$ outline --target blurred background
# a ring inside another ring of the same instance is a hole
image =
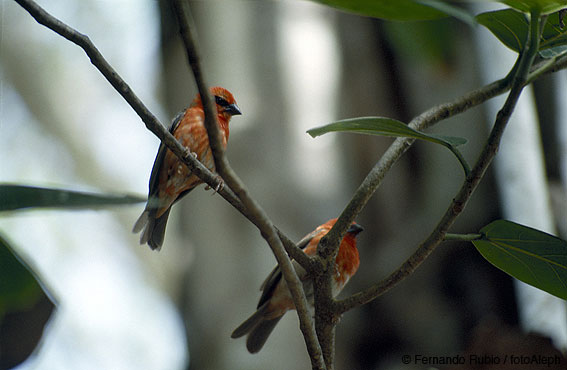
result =
[[[496,42],[488,31],[449,18],[424,22],[388,22],[342,12],[307,1],[190,1],[208,82],[232,90],[244,115],[232,119],[228,156],[233,167],[277,226],[295,241],[342,210],[361,181],[393,140],[352,134],[330,134],[313,140],[305,130],[339,119],[361,116],[386,116],[406,121],[434,105],[446,102],[505,75],[514,62],[515,54]],[[259,354],[249,355],[242,340],[229,339],[231,331],[253,312],[259,297],[259,286],[276,261],[258,231],[219,196],[200,187],[173,208],[162,252],[151,252],[130,230],[144,205],[88,211],[30,211],[0,215],[0,230],[51,290],[58,304],[38,351],[18,369],[306,369],[310,364],[295,313],[286,315]],[[80,190],[144,195],[159,141],[91,64],[82,50],[38,24],[13,1],[0,0],[0,181]],[[479,344],[495,343],[517,349],[514,340],[525,340],[522,332],[533,331],[541,334],[534,343],[540,349],[567,348],[565,302],[524,288],[483,260],[470,243],[444,243],[406,281],[373,302],[345,314],[337,328],[337,369],[411,369],[400,360],[407,353],[437,356],[479,352]],[[566,77],[565,72],[539,80],[525,95],[512,123],[498,163],[485,178],[451,232],[473,233],[497,218],[507,218],[567,238],[567,146]],[[89,37],[140,98],[165,125],[193,99],[196,90],[168,1],[51,0],[37,2],[52,14]],[[351,294],[381,280],[400,265],[435,226],[464,179],[460,165],[444,147],[417,142],[391,171],[358,220],[366,229],[358,238],[362,267],[341,296]],[[474,162],[502,100],[495,101],[438,124],[430,131],[468,138],[462,154]],[[541,302],[534,308],[524,302]]]

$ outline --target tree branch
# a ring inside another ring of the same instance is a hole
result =
[[[195,40],[192,35],[194,27],[190,19],[187,6],[185,0],[172,0],[180,27],[180,33],[185,45],[190,65],[200,92],[205,112],[205,124],[214,158],[216,170],[226,183],[234,192],[242,202],[246,211],[247,218],[257,226],[272,250],[281,269],[285,280],[292,296],[300,322],[300,328],[303,334],[311,361],[313,369],[326,369],[315,331],[313,321],[307,307],[307,301],[303,287],[278,235],[278,231],[262,208],[249,194],[245,186],[230,166],[222,147],[220,134],[216,118],[216,112],[210,98],[201,68]],[[305,262],[308,257],[302,252],[305,257],[299,258]]]
[[[512,85],[508,96],[502,108],[498,113],[492,130],[485,146],[472,170],[435,229],[410,257],[395,271],[381,282],[344,300],[335,302],[335,309],[341,313],[369,302],[386,292],[414,271],[444,239],[448,230],[465,207],[473,193],[483,177],[487,169],[496,155],[504,132],[517,103],[523,89],[527,83],[530,69],[539,48],[540,20],[539,13],[533,13],[530,22],[530,33],[526,42],[526,47],[520,56],[518,66],[511,80]]]
[[[107,80],[120,94],[144,122],[148,130],[154,134],[175,154],[186,164],[193,173],[210,186],[214,188],[218,186],[218,177],[210,171],[191,155],[187,151],[185,147],[178,142],[135,94],[128,85],[105,59],[89,38],[52,16],[33,1],[27,0],[14,0],[20,5],[39,23],[52,30],[63,37],[82,48],[89,57],[92,63]],[[277,231],[288,253],[302,265],[309,265],[311,262],[302,250],[295,245],[284,233]],[[246,212],[242,203],[230,189],[220,189],[219,194],[236,209],[246,217]]]
[[[342,213],[334,227],[320,243],[317,259],[307,256],[290,240],[273,225],[263,210],[251,197],[228,163],[221,145],[214,106],[201,71],[196,47],[191,35],[191,24],[187,19],[184,1],[172,0],[177,11],[181,33],[202,99],[206,115],[205,122],[217,169],[230,188],[220,188],[219,193],[240,212],[257,226],[272,249],[294,298],[313,368],[324,369],[327,362],[333,368],[335,319],[348,310],[370,301],[386,292],[415,270],[443,239],[453,238],[446,233],[456,218],[462,211],[495,155],[503,132],[524,86],[545,74],[567,68],[567,55],[562,55],[542,62],[532,67],[539,37],[534,37],[540,29],[531,21],[531,45],[520,57],[518,68],[512,79],[503,79],[467,94],[455,101],[437,106],[414,118],[408,125],[414,129],[423,130],[440,121],[465,111],[511,89],[503,108],[498,114],[490,137],[477,162],[436,228],[407,261],[383,281],[342,301],[334,301],[330,289],[331,268],[341,240],[348,228],[380,185],[386,173],[413,143],[413,139],[399,138],[393,143],[363,181]],[[31,0],[14,0],[29,12],[37,21],[83,49],[93,64],[128,103],[152,132],[200,178],[214,189],[218,186],[218,178],[192,156],[187,149],[178,142],[140,100],[104,58],[87,36],[80,33],[52,16]],[[313,324],[307,312],[304,293],[284,248],[295,259],[309,271],[318,271],[315,277],[317,317],[323,324],[318,328],[319,342],[313,330]],[[319,341],[327,347],[322,351]]]
[[[408,149],[413,144],[414,140],[409,138],[397,138],[387,150],[365,178],[341,214],[336,224],[323,240],[327,239],[328,246],[338,247],[339,243],[348,228],[368,202],[380,185],[386,174]],[[420,131],[426,129],[441,121],[464,112],[488,100],[505,92],[510,89],[510,83],[502,79],[468,93],[451,102],[438,105],[413,118],[407,126]]]
[[[14,0],[21,6],[30,13],[35,20],[83,49],[93,64],[107,80],[120,94],[144,122],[148,130],[155,134],[163,143],[187,165],[192,172],[213,188],[219,184],[217,177],[191,155],[185,147],[177,141],[173,135],[167,130],[136,95],[129,86],[111,66],[88,37],[75,30],[51,15],[33,1],[29,0]],[[233,206],[242,213],[244,209],[241,203],[230,190],[218,192]]]
[[[318,250],[321,256],[331,262],[338,251],[338,247],[347,229],[366,205],[383,180],[386,174],[408,149],[415,140],[407,138],[397,138],[365,178],[341,214],[331,231],[322,239]],[[443,120],[464,112],[484,102],[509,90],[512,84],[511,80],[504,78],[466,94],[451,102],[435,106],[416,117],[408,124],[412,128],[418,130],[424,130]],[[384,293],[413,272],[418,265],[431,253],[420,253],[429,249],[433,250],[436,245],[430,244],[435,238],[431,238],[430,242],[422,244],[416,253],[397,270],[382,282],[374,286],[372,292],[367,291],[365,299],[362,295],[351,299],[368,302]],[[541,63],[535,66],[528,82],[531,82],[542,75],[567,67],[567,56],[555,58],[552,63]],[[330,288],[330,271],[328,277],[321,280],[320,284],[315,286],[323,291],[319,297],[328,304]],[[336,305],[336,311],[339,315],[354,307],[344,302]],[[334,342],[330,337],[328,343]]]
[[[543,75],[556,72],[561,70],[567,68],[567,54],[563,54],[547,59],[545,59],[537,64],[532,68],[531,72],[528,77],[526,83],[529,84],[533,82],[539,78]]]
[[[173,3],[180,27],[180,34],[184,43],[189,63],[193,72],[195,79],[203,105],[205,114],[205,123],[209,139],[209,143],[212,149],[214,159],[220,161],[220,163],[215,163],[216,167],[228,169],[230,170],[230,166],[226,158],[221,142],[221,138],[216,119],[216,110],[207,87],[201,67],[197,41],[192,36],[191,30],[194,26],[185,1],[181,0],[175,0]],[[312,264],[312,260],[285,235],[280,230],[276,230],[287,252],[306,269]],[[232,198],[227,200],[245,216],[250,216],[245,211],[242,204],[236,202]]]
[[[415,141],[413,139],[405,138],[398,138],[392,144],[365,178],[339,217],[337,222],[331,230],[321,241],[318,248],[319,255],[323,258],[324,266],[331,266],[338,251],[338,247],[348,228],[368,202],[380,185],[386,174]],[[408,125],[414,129],[423,130],[440,121],[458,114],[480,104],[493,97],[503,93],[509,89],[509,83],[503,79],[468,93],[452,102],[439,105],[434,107],[414,118]],[[323,276],[316,280],[315,289],[316,324],[320,342],[324,352],[332,358],[331,348],[326,346],[334,344],[334,330],[331,330],[338,317],[347,310],[340,304],[336,304],[331,294],[331,280],[333,271],[331,267],[326,267]],[[390,278],[397,283],[414,271],[408,270],[407,266],[403,266]]]
[[[216,167],[219,168],[220,162],[225,158],[224,153],[221,136],[216,117],[216,109],[210,94],[200,62],[199,49],[197,39],[193,37],[194,23],[190,15],[187,1],[183,0],[171,0],[178,22],[180,35],[184,44],[189,63],[193,73],[203,106],[205,114],[205,125],[209,139],[209,144],[211,148]]]
[[[334,227],[326,236],[328,246],[337,246],[349,227],[374,193],[378,188],[387,172],[411,146],[414,140],[407,138],[398,138],[388,149],[361,184],[343,211]],[[407,126],[417,130],[424,130],[443,120],[455,116],[483,103],[492,98],[502,94],[510,89],[511,81],[507,79],[501,79],[464,95],[452,102],[441,104],[431,108],[413,119]],[[533,66],[525,84],[532,83],[543,75],[556,72],[567,68],[567,53],[548,59],[544,60]]]
[[[135,94],[127,84],[106,60],[89,38],[52,16],[32,0],[15,0],[19,5],[27,11],[36,21],[60,35],[66,39],[82,48],[90,59],[92,63],[107,80],[120,94],[144,122],[148,130],[155,134],[170,150],[184,162],[193,173],[214,189],[218,186],[218,178],[196,159],[192,156],[186,148],[176,140],[174,136],[168,131]],[[287,252],[303,266],[308,266],[313,262],[284,234],[277,229],[277,234]],[[249,213],[243,204],[230,189],[222,188],[217,192],[244,216],[249,217]]]

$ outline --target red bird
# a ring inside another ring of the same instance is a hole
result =
[[[248,334],[246,344],[249,353],[256,353],[260,351],[275,326],[287,311],[295,308],[292,297],[283,278],[280,268],[276,267],[269,275],[261,286],[262,294],[257,306],[257,311],[232,332],[231,338],[238,338]],[[349,280],[356,272],[359,266],[359,255],[356,246],[356,236],[364,229],[359,225],[353,222],[341,242],[335,262],[335,274],[332,284],[333,295],[336,296],[344,287]],[[317,246],[323,236],[327,234],[338,219],[332,219],[318,227],[312,232],[305,236],[298,244],[299,248],[304,248],[304,252],[309,255],[315,255]],[[293,261],[294,266],[303,285],[308,300],[313,306],[313,285],[306,272],[297,262]]]
[[[162,143],[159,148],[150,176],[148,201],[143,212],[134,225],[133,232],[137,233],[143,230],[140,240],[140,244],[147,244],[154,250],[159,250],[163,243],[168,216],[172,205],[179,200],[202,182],[197,176],[192,174],[188,167]],[[188,109],[178,114],[174,120],[169,130],[177,140],[195,154],[197,159],[211,171],[215,173],[215,166],[204,122],[205,118],[202,102],[199,93]],[[216,101],[217,119],[221,134],[223,147],[226,148],[229,135],[229,122],[232,116],[242,114],[232,94],[227,90],[221,87],[212,87],[210,91]]]

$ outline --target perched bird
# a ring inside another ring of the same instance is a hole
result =
[[[248,334],[246,345],[249,353],[256,353],[260,351],[275,326],[287,311],[295,308],[291,294],[282,275],[280,268],[276,267],[268,276],[261,286],[262,294],[257,306],[257,311],[232,332],[231,338],[238,338]],[[344,287],[349,280],[356,272],[359,266],[359,255],[356,246],[356,236],[364,229],[359,225],[353,222],[341,242],[335,262],[335,274],[332,283],[333,296],[336,296]],[[307,235],[298,243],[298,247],[303,248],[305,253],[309,255],[315,255],[317,246],[322,237],[328,233],[338,219],[332,219],[318,227],[312,232]],[[297,262],[292,261],[298,275],[303,284],[304,290],[309,302],[313,306],[313,284],[307,273]]]
[[[140,244],[147,244],[154,250],[159,250],[163,243],[168,216],[172,205],[202,182],[196,175],[192,174],[188,167],[162,143],[159,148],[150,176],[148,201],[143,212],[134,225],[133,232],[137,233],[143,230],[140,240]],[[175,118],[169,130],[177,140],[195,154],[197,159],[211,171],[215,172],[215,166],[206,129],[204,125],[205,114],[199,93],[189,107]],[[212,87],[210,91],[216,101],[217,119],[221,134],[223,147],[226,148],[229,135],[229,122],[232,116],[242,114],[232,94],[227,90],[221,87]]]

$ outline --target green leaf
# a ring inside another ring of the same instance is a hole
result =
[[[44,328],[52,314],[55,306],[45,288],[31,270],[15,253],[7,241],[0,234],[0,364],[0,368],[12,368],[20,364],[34,351],[42,336]]]
[[[79,192],[62,189],[43,188],[9,184],[0,184],[0,211],[9,211],[27,208],[92,208],[111,205],[132,204],[144,202],[145,198],[135,196],[123,195],[99,194]]]
[[[540,55],[542,50],[546,50],[552,48],[558,48],[567,46],[567,27],[561,27],[560,23],[560,19],[559,12],[557,12],[548,16],[547,21],[544,27],[540,44]]]
[[[452,145],[457,146],[466,144],[467,140],[463,138],[457,137],[430,134],[426,134],[411,128],[404,123],[394,119],[383,117],[362,117],[342,120],[322,126],[306,131],[314,138],[330,132],[351,132],[383,136],[400,137],[409,137],[433,142],[444,145]]]
[[[452,19],[446,18],[441,20],[417,22],[384,22],[382,30],[384,36],[400,57],[415,61],[420,65],[432,64],[436,68],[443,70],[449,68],[450,62],[459,52],[456,47],[460,42],[455,31],[457,25]]]
[[[314,1],[345,11],[367,16],[391,20],[406,21],[427,20],[441,18],[447,16],[443,12],[425,5],[419,4],[415,1],[409,0],[355,0],[314,0]]]
[[[501,42],[509,48],[517,52],[523,49],[523,46],[527,36],[528,30],[528,22],[525,15],[523,13],[510,9],[488,12],[477,15],[477,22],[489,29]]]
[[[500,1],[514,8],[524,12],[529,13],[534,9],[538,10],[543,15],[552,13],[567,7],[567,0],[502,0]]]
[[[456,147],[467,142],[464,138],[431,134],[427,134],[413,129],[402,122],[394,119],[382,117],[362,117],[338,121],[319,127],[308,130],[307,133],[314,138],[321,135],[331,132],[348,132],[395,137],[406,137],[423,140],[442,145],[446,147],[453,152],[463,167],[465,174],[469,173],[470,169],[463,157]]]
[[[15,254],[9,243],[0,234],[0,322],[3,315],[6,311],[23,310],[28,309],[36,303],[44,293],[42,288],[28,267]]]
[[[562,45],[560,46],[559,46],[543,50],[539,53],[541,57],[548,59],[552,58],[557,57],[566,53],[567,51],[567,45]]]
[[[483,236],[481,240],[472,241],[482,256],[495,266],[515,278],[563,299],[567,299],[567,241],[541,231],[504,220],[497,220],[486,226],[480,231]]]
[[[438,0],[416,0],[416,2],[421,4],[426,5],[438,10],[459,20],[470,25],[476,25],[477,22],[475,17],[470,13],[464,9],[451,4],[446,1]]]
[[[479,23],[486,27],[505,45],[514,51],[519,52],[523,49],[529,28],[529,23],[526,15],[513,9],[507,9],[503,10],[495,11],[480,14],[476,17]],[[545,57],[552,52],[543,52],[541,51],[553,48],[555,52],[558,48],[567,45],[567,27],[560,28],[559,13],[554,13],[549,16],[544,28],[540,43],[540,54]]]

